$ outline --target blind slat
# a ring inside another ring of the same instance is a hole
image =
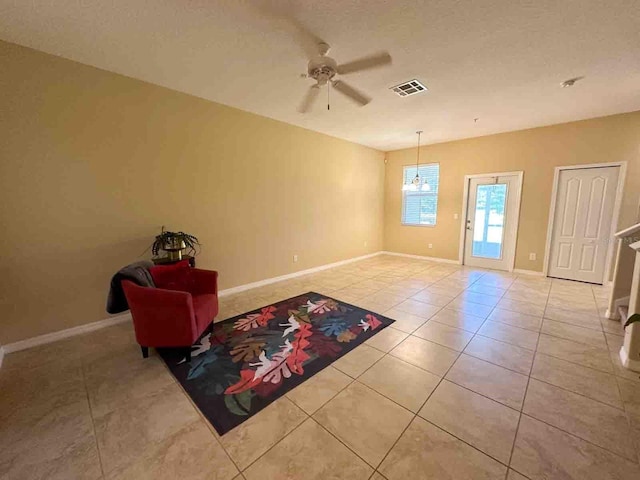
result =
[[[436,225],[439,182],[439,163],[432,164],[423,164],[419,165],[417,171],[419,175],[422,187],[426,179],[430,189],[429,191],[415,190],[417,191],[403,191],[403,200],[402,223],[410,225]],[[416,166],[405,166],[403,172],[404,184],[409,184],[414,178],[416,174]]]

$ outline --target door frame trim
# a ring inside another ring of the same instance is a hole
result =
[[[617,162],[612,162],[559,166],[554,168],[554,174],[548,220],[547,231],[544,254],[543,271],[543,276],[548,277],[550,258],[550,253],[556,209],[559,177],[561,171],[565,170],[588,169],[593,168],[616,167],[620,168],[616,190],[609,237],[613,237],[617,229],[618,224],[621,211],[623,191],[626,179],[627,161],[619,161]],[[605,261],[603,284],[609,279],[612,260],[616,242],[610,241]]]
[[[466,219],[468,207],[470,180],[474,178],[498,177],[503,176],[517,176],[516,202],[518,214],[514,225],[505,235],[514,235],[514,247],[509,264],[508,272],[513,272],[515,267],[515,256],[520,216],[522,195],[524,171],[511,171],[509,172],[500,172],[465,175],[464,180],[463,196],[461,220],[459,249],[458,256],[458,264],[464,265],[464,252],[466,236]]]

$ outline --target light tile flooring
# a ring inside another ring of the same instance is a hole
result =
[[[607,288],[530,276],[519,276],[392,256],[380,256],[221,299],[221,319],[311,290],[381,313],[397,322],[229,433],[220,438],[198,412],[156,355],[143,361],[129,325],[121,325],[46,346],[9,355],[0,373],[0,479],[13,479],[299,479],[400,480],[413,479],[640,479],[640,375],[622,369],[616,355],[623,340],[620,324],[602,318]]]

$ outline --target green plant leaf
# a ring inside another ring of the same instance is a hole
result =
[[[244,410],[246,403],[250,408],[251,397],[251,393],[252,392],[248,391],[249,395],[248,400],[243,394],[248,392],[242,392],[241,394],[227,395],[224,396],[224,401],[226,406],[230,412],[236,415],[241,416],[248,416],[248,410]]]
[[[235,394],[236,399],[243,409],[247,410],[245,411],[250,411],[251,407],[251,401],[254,395],[252,391],[248,390],[236,395]]]
[[[640,315],[639,313],[635,313],[628,318],[624,326],[624,328],[625,328],[631,324],[633,323],[640,322]]]

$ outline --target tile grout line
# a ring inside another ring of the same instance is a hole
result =
[[[625,402],[620,385],[619,377],[614,376],[619,397],[622,403],[623,409],[629,430],[633,432],[635,429],[627,407],[627,402]],[[607,349],[609,350],[609,358],[612,364],[615,373],[616,366],[611,359],[611,353],[608,347],[609,342],[605,333],[605,341],[607,345]],[[640,452],[638,448],[635,448],[635,457],[636,463],[640,463]],[[592,288],[592,292],[597,305],[597,300],[593,291],[593,286]],[[602,329],[604,335],[604,327],[601,322]]]
[[[263,457],[286,438],[296,430],[304,423],[309,419],[310,419],[324,429],[337,440],[357,456],[368,465],[370,465],[356,453],[354,452],[338,438],[331,432],[325,428],[303,409],[285,395],[282,396],[287,399],[286,400],[290,402],[306,416],[306,419],[304,420],[272,445],[264,452],[254,460],[250,463],[243,469],[240,469],[233,459],[224,446],[221,441],[218,441],[236,467],[241,475],[244,472]],[[338,369],[342,373],[348,376],[352,379],[345,387],[338,392],[329,400],[322,405],[324,406],[332,400],[355,381],[356,380]]]
[[[412,333],[409,333],[408,336],[415,336],[416,338],[421,338],[414,335],[413,335],[413,332],[417,331],[420,328],[425,324],[432,319],[430,318],[429,319],[425,320],[425,322],[418,327],[412,331]],[[383,352],[383,353],[386,353],[383,355],[383,357],[380,358],[378,361],[374,362],[374,364],[383,359],[382,358],[384,358],[385,356],[389,355],[389,352]],[[349,385],[350,385],[355,382],[357,379],[352,380],[352,382],[351,381]],[[384,398],[388,398],[391,401],[402,407],[401,405],[397,404],[397,403],[387,397]],[[477,335],[477,333],[475,333],[470,341]],[[438,384],[438,386],[444,378],[443,376]],[[458,357],[457,358],[459,358],[460,355],[462,354],[462,352],[459,352]],[[530,377],[531,369],[530,369],[528,377]],[[414,418],[412,419],[413,422],[413,419],[415,419],[416,416],[418,416],[417,414],[416,415],[414,415]],[[429,395],[429,398],[433,392],[433,391],[435,391],[435,387],[434,390],[432,391],[431,394]],[[444,307],[441,307],[439,311],[441,311]],[[376,347],[371,347],[373,348],[380,351],[379,349],[376,349]],[[379,393],[379,392],[377,392],[377,391],[373,390],[374,392]],[[485,323],[487,321],[487,319],[485,319]],[[365,373],[369,369],[365,370]],[[537,343],[539,342],[539,337],[538,337],[538,342]],[[496,307],[494,307],[494,309],[497,308],[497,306]],[[536,351],[537,351],[537,346],[536,346]],[[433,283],[430,284],[430,285],[433,285]],[[373,367],[373,365],[370,367],[369,368]],[[473,448],[476,448],[471,445]],[[456,327],[452,327],[452,328],[456,328]],[[403,333],[407,333],[407,332],[403,332]],[[506,343],[506,342],[502,342],[502,343]],[[399,359],[400,360],[403,361],[402,359]],[[521,373],[521,372],[517,372],[517,373]],[[335,396],[331,398],[335,398]],[[411,297],[408,297],[408,298],[411,298]],[[399,303],[402,303],[402,302],[399,302]],[[516,312],[516,313],[519,313],[519,312]],[[426,340],[426,339],[423,339],[423,340]],[[390,355],[390,356],[393,356],[393,355]],[[394,357],[394,358],[397,358],[397,357]],[[491,363],[491,362],[488,362],[488,363]],[[505,368],[505,367],[502,367],[502,368]],[[557,427],[554,427],[554,428],[557,428]],[[346,388],[349,386],[345,387]],[[427,288],[426,286],[425,288]],[[456,297],[454,297],[455,299]],[[384,312],[382,314],[384,314]],[[434,313],[434,315],[436,314]],[[540,332],[538,332],[540,334]],[[427,341],[429,341],[428,339]],[[393,348],[395,348],[395,346]],[[410,364],[411,366],[412,364]],[[420,368],[419,366],[418,368]],[[359,382],[360,384],[361,382]],[[436,386],[436,388],[438,387]],[[464,386],[463,388],[465,388]],[[429,400],[427,399],[427,401]],[[425,403],[427,402],[425,401]],[[325,405],[327,404],[325,403]],[[571,433],[570,435],[572,435]],[[402,342],[399,342],[402,343]],[[433,342],[436,343],[436,342]],[[407,362],[404,362],[407,363]],[[424,369],[421,369],[424,370]],[[446,373],[445,373],[446,376]],[[575,393],[575,392],[572,392]],[[338,395],[338,394],[335,394]],[[437,427],[440,428],[440,427]],[[446,431],[446,430],[443,430]],[[331,432],[328,432],[331,433]],[[449,432],[446,432],[449,433]],[[569,432],[566,432],[569,433]],[[580,438],[580,437],[577,437]],[[481,452],[484,453],[484,452]],[[383,459],[384,462],[384,459]],[[512,283],[513,284],[513,282]],[[505,292],[506,293],[506,291]],[[503,295],[504,296],[504,294]],[[589,398],[587,397],[587,398]],[[329,400],[329,401],[331,401]],[[327,402],[327,403],[329,403]],[[424,404],[423,405],[424,406]],[[403,408],[405,408],[403,407]],[[421,407],[421,408],[423,408]],[[412,413],[414,413],[412,412]],[[522,415],[522,413],[521,414]],[[515,441],[515,439],[514,440]],[[462,440],[464,442],[464,441]],[[386,458],[386,456],[385,457]]]
[[[535,362],[538,346],[540,341],[541,333],[539,333],[536,343],[536,346],[534,350],[534,354],[529,372],[527,379],[527,383],[523,397],[523,401],[518,420],[510,454],[508,463],[510,469],[512,462],[514,453],[524,409],[528,391],[529,385],[531,380],[531,376]],[[543,312],[543,318],[547,308],[548,302],[553,286],[553,279],[547,293],[547,298]],[[508,476],[508,469],[507,474],[506,479]],[[542,323],[541,328],[542,330]]]
[[[408,334],[407,339],[409,335],[410,336],[413,336],[417,338],[421,338],[414,335],[412,334],[420,328],[425,324],[430,321],[432,317],[429,317],[431,318],[425,320],[425,322]],[[390,352],[382,352],[385,354],[373,364],[368,368],[372,368],[373,366],[374,365],[383,358],[388,355],[392,356],[394,355],[390,355]],[[443,376],[440,381],[433,390],[425,402],[426,403],[431,396],[435,390],[437,388],[444,378]],[[380,466],[388,454],[393,448],[397,442],[397,439],[396,441],[389,451],[385,456],[380,464]],[[352,379],[352,381],[344,388],[347,388],[356,381],[357,381],[357,377],[356,379]],[[537,332],[539,333],[538,340],[536,346],[536,350],[534,351],[534,355],[537,351],[537,344],[539,343],[540,335],[541,332]],[[344,390],[343,388],[342,390],[333,397],[329,401],[324,404],[325,405],[331,401],[336,396]],[[418,415],[416,414],[414,414],[414,416],[409,425],[413,422]],[[391,401],[395,403],[403,408],[405,408],[395,402],[387,397],[384,397]],[[458,352],[458,357],[456,357],[456,362],[457,360],[463,352]],[[531,375],[531,369],[530,369],[528,377],[530,381]],[[473,336],[470,341],[474,339],[477,334],[477,331]],[[432,283],[428,285],[430,286],[438,282],[432,282]],[[439,312],[445,307],[440,307],[440,310],[437,312]],[[381,350],[377,349],[375,348],[377,347],[370,347],[379,351]],[[573,436],[576,436],[568,432],[565,432]],[[309,417],[312,418],[317,424],[317,420],[313,419],[313,417]],[[484,320],[483,324],[486,323],[487,319]],[[403,432],[398,439],[404,434],[404,430]],[[375,469],[373,474],[372,475],[378,470],[376,469]],[[550,295],[550,291],[552,290],[549,290],[548,296]],[[374,390],[373,391],[379,394],[380,393]],[[445,374],[445,377],[448,372],[448,370]],[[521,417],[523,415],[522,411],[521,413]],[[515,444],[515,437],[514,439],[514,446]],[[393,347],[393,348],[397,347],[397,345]],[[552,425],[554,428],[558,428],[556,427]],[[394,304],[394,307],[390,307],[393,308],[396,306]],[[421,409],[424,405],[424,402],[422,406]],[[335,437],[336,436],[332,434],[332,436],[333,436]],[[465,443],[467,443],[463,441],[464,440],[460,440],[462,441]],[[403,299],[402,301],[398,303],[402,303]],[[398,359],[402,361],[404,360],[400,359]],[[428,370],[420,369],[426,371]],[[384,315],[384,312],[381,314]],[[476,448],[472,446],[473,445],[470,445],[474,448]],[[508,289],[504,292],[508,291]],[[409,297],[406,299],[410,298],[412,297]],[[494,309],[496,308],[498,307],[494,307]],[[451,328],[455,328],[457,327],[453,327]],[[404,332],[402,333],[406,333],[408,332]],[[427,339],[423,339],[421,340],[425,340]],[[505,343],[507,342],[503,342],[501,343]],[[394,356],[394,358],[398,358],[396,357]],[[368,369],[364,371],[366,372]],[[518,372],[516,373],[520,373],[522,372]],[[528,385],[527,383],[527,387],[528,389]],[[286,436],[282,438],[284,439]],[[580,438],[582,437],[578,437],[576,438]],[[507,469],[507,473],[508,475],[508,471]],[[446,278],[446,275],[445,277],[442,278]],[[457,295],[460,296],[461,294]],[[291,402],[294,403],[295,405],[295,402]],[[427,421],[429,420],[424,419]],[[362,457],[357,456],[360,458]],[[476,281],[472,282],[475,283],[475,282]],[[563,431],[560,429],[559,429],[559,430]],[[447,431],[445,430],[444,430],[445,432]],[[330,434],[332,433],[330,432],[329,432]],[[448,432],[447,432],[447,433],[451,434]],[[402,277],[397,277],[400,278]],[[407,278],[409,277],[404,277]],[[427,288],[429,287],[424,287]],[[456,298],[458,297],[453,297]],[[546,311],[546,306],[545,309]],[[561,338],[563,337],[558,337]],[[426,340],[429,341],[431,340]],[[438,342],[433,342],[436,343]],[[409,362],[404,362],[407,363]],[[492,362],[487,362],[490,363]],[[533,366],[533,361],[532,364]],[[414,364],[409,364],[412,365]],[[501,367],[504,368],[506,367]],[[594,370],[596,369],[591,369]],[[526,391],[525,394],[526,396]],[[576,392],[571,392],[574,393]],[[406,432],[406,427],[405,430]],[[516,434],[517,436],[517,431]],[[340,441],[339,438],[338,440]],[[592,442],[587,442],[590,443]],[[518,313],[517,311],[516,313]],[[461,330],[463,330],[462,328]],[[400,343],[402,343],[401,341]],[[447,348],[449,348],[448,346]],[[419,366],[418,368],[420,368]],[[360,381],[359,383],[361,383]],[[382,396],[384,396],[383,394]],[[587,398],[589,398],[588,396]],[[429,423],[431,423],[430,421]],[[543,423],[545,423],[544,421]],[[438,428],[440,428],[439,426]],[[279,443],[278,441],[277,443]],[[601,446],[600,448],[602,448]],[[349,450],[351,450],[350,448]],[[482,453],[484,453],[483,451]],[[492,456],[491,458],[493,458]],[[623,456],[622,458],[624,458]],[[512,283],[513,285],[513,282]],[[503,295],[504,297],[504,294]],[[467,344],[468,346],[468,343]],[[466,348],[466,345],[465,346]],[[452,365],[453,367],[453,364]],[[364,372],[363,373],[364,375]],[[437,425],[436,426],[437,428]],[[408,429],[408,426],[407,427]]]
[[[336,369],[351,379],[351,381],[320,407],[311,415],[299,406],[291,399],[284,395],[280,398],[285,398],[293,404],[305,414],[307,418],[276,442],[263,453],[248,465],[244,470],[239,470],[242,474],[249,468],[290,435],[309,419],[310,419],[326,431],[339,442],[360,459],[367,465],[373,468],[375,474],[375,467],[372,466],[357,453],[354,451],[332,432],[329,430],[312,416],[350,386],[357,381],[357,378],[352,377],[336,367],[331,367]],[[373,363],[370,368],[381,360],[384,356],[384,355]]]
[[[388,397],[384,395],[376,390],[369,387],[361,382],[358,382],[371,390],[375,393],[383,397],[402,408],[410,412],[413,416],[412,418],[407,425],[400,434],[396,440],[387,452],[382,459],[374,469],[374,471],[371,476],[373,476],[376,472],[381,473],[377,470],[382,464],[388,455],[393,449],[397,443],[404,434],[409,427],[413,422],[418,415],[418,413],[415,413]],[[391,350],[392,350],[404,342],[409,336],[414,336],[410,333],[409,333],[406,338],[387,352],[382,352],[385,354],[381,357],[375,362],[361,374],[358,377],[354,378],[352,382],[340,392],[340,393],[349,386],[354,383],[363,375],[375,365],[387,356],[389,356],[397,359],[402,361],[407,364],[415,366],[414,365],[409,363],[390,354]],[[442,376],[439,381],[427,397],[427,398],[423,403],[419,409],[417,411],[419,412],[423,407],[431,396],[433,394],[444,378],[444,376]],[[413,329],[414,332],[428,322],[431,319],[426,319],[423,323],[414,330]],[[426,372],[433,374],[434,373],[427,370],[416,366],[418,368]],[[356,453],[354,452],[357,456],[363,460],[366,464],[371,466],[370,464],[363,459]],[[445,373],[445,376],[447,372],[448,374],[448,370],[452,367],[455,362],[455,360]],[[456,357],[456,361],[463,352],[455,352],[458,353],[458,357]],[[319,425],[328,431],[322,424]],[[340,442],[344,444],[340,439],[336,437]],[[326,402],[324,405],[328,404],[330,402]],[[349,448],[347,445],[347,448],[352,451],[354,451]],[[475,449],[476,448],[471,445],[470,446]],[[380,352],[382,350],[376,349]],[[376,348],[374,347],[370,347],[374,349]],[[330,431],[329,433],[333,435]],[[379,315],[383,315],[385,314],[381,314]],[[405,333],[407,332],[402,332]],[[415,337],[418,338],[420,337]],[[436,427],[439,428],[441,427]]]
[[[301,426],[306,420],[311,419],[319,425],[324,429],[337,440],[362,460],[365,464],[369,465],[365,460],[360,457],[357,453],[352,450],[331,432],[325,428],[310,415],[300,407],[292,400],[286,396],[286,394],[282,396],[284,397],[303,413],[307,418],[301,422],[289,432],[276,442],[264,452],[248,465],[244,469],[240,469],[221,441],[222,435],[220,436],[220,440],[214,437],[223,449],[238,471],[242,474],[255,463],[261,459],[265,455]],[[334,398],[338,395],[349,386],[357,380],[352,377],[352,381],[341,390],[328,401],[323,404],[323,406],[325,405]],[[208,424],[212,427],[210,423],[198,408],[191,402],[192,404],[200,414],[201,417],[205,419],[207,424]],[[378,361],[382,359],[385,356],[383,355]],[[337,370],[344,374],[340,369]],[[183,392],[186,396],[186,391],[185,393],[183,389]],[[375,474],[375,468],[373,472]],[[345,375],[350,376],[346,374],[345,374]]]
[[[84,365],[80,367],[87,401],[92,425],[93,434],[98,455],[98,459],[101,472],[103,478],[106,478],[106,475],[102,459],[102,454],[100,450],[95,423],[95,421],[92,408],[84,369]]]
[[[426,399],[413,415],[412,419],[410,421],[392,445],[376,468],[376,471],[378,471],[378,468],[384,464],[384,462],[394,448],[410,426],[414,423],[415,419],[419,416],[419,412],[423,409],[426,404],[440,385],[445,379],[446,376],[453,367],[462,354],[462,352],[458,352],[458,354],[456,358],[441,378],[433,389],[429,394]],[[476,447],[472,446],[471,447],[479,451]],[[475,333],[474,335],[470,341],[475,337]],[[450,433],[443,430],[447,433],[451,435]],[[465,444],[469,445],[468,443],[464,442]],[[439,429],[440,427],[435,426]],[[424,419],[425,421],[429,420]],[[476,282],[474,281],[472,284]],[[507,470],[508,472],[508,467]]]
[[[410,423],[417,417],[424,420],[457,439],[476,450],[508,468],[511,468],[511,466],[487,453],[465,440],[461,438],[430,420],[419,415],[419,413],[440,384],[445,380],[458,386],[464,389],[510,409],[517,412],[522,416],[523,415],[545,424],[566,434],[590,444],[598,448],[613,454],[623,459],[628,459],[618,453],[596,444],[577,435],[545,421],[537,418],[532,415],[519,410],[498,401],[481,393],[475,391],[463,385],[461,385],[449,379],[447,379],[443,376],[434,388],[420,408],[419,408],[417,413],[412,412],[402,405],[374,389],[368,386],[368,388],[399,406],[412,413],[414,416]],[[420,369],[421,370],[435,375],[434,373],[425,369],[412,364],[389,354],[390,356],[406,363]],[[362,384],[363,383],[358,381],[359,376],[350,383],[357,381]],[[514,436],[514,446],[517,434],[517,430]],[[456,352],[461,356],[463,352]],[[524,396],[523,398],[523,407],[524,405]],[[520,419],[519,417],[518,426],[519,426]],[[452,365],[449,370],[454,366]],[[525,395],[526,397],[526,390]]]
[[[221,441],[222,435],[218,434],[211,422],[209,421],[197,406],[191,397],[186,391],[182,385],[174,376],[165,361],[161,359],[161,363],[169,374],[174,383],[179,387],[183,395],[184,395],[195,410],[205,425],[211,433],[214,440],[222,449],[227,457],[232,463],[240,475],[242,472],[233,458],[227,450]]]
[[[252,461],[243,469],[238,468],[239,472],[243,474],[252,466],[255,464],[262,458],[283,441],[290,435],[301,427],[307,420],[311,419],[311,416],[306,413],[306,412],[285,396],[279,398],[284,398],[288,401],[294,404],[294,406],[303,412],[306,418],[288,432],[281,438],[277,441],[261,454]]]
[[[282,441],[289,435],[291,434],[310,418],[319,425],[330,433],[330,434],[344,445],[344,443],[329,431],[320,424],[318,422],[314,417],[313,419],[313,414],[310,415],[303,411],[305,413],[306,417],[303,421],[292,430],[284,436],[264,453],[253,462],[249,465],[253,465],[253,463],[263,456],[269,451]],[[367,371],[380,361],[385,357],[388,355],[403,362],[416,367],[419,368],[424,371],[429,371],[417,366],[409,363],[390,354],[390,351],[397,346],[396,344],[389,352],[384,352],[383,350],[384,355],[368,368],[365,372]],[[361,383],[358,379],[359,378],[365,373],[361,374],[361,375],[355,378],[351,377],[351,380],[347,386],[346,386],[332,397],[328,401],[323,404],[323,406],[327,404],[333,400],[334,398],[351,385],[356,382]],[[414,334],[417,330],[432,320],[433,316],[427,319],[426,319],[424,323],[407,335],[407,338],[410,336],[413,336],[417,338],[421,338]],[[429,395],[430,396],[426,399],[421,408],[423,407],[436,389],[441,383],[444,379],[444,375],[440,380],[436,386]],[[374,392],[384,397],[403,408],[407,409],[406,408],[389,398],[381,394],[374,389],[372,389]],[[415,272],[410,273],[412,274],[403,277],[399,276],[397,278],[401,280],[410,278],[412,277],[410,276],[415,274]],[[463,347],[462,351],[458,352],[458,356],[456,357],[456,361],[464,352],[464,350],[468,344],[468,343]],[[539,333],[538,337],[538,341],[536,343],[536,348],[534,351],[534,357],[535,359],[535,354],[537,351],[537,344],[539,343],[540,337],[540,333],[542,332],[537,332]],[[404,434],[404,430],[400,437],[396,441],[385,457],[383,459],[384,462],[384,459],[393,448],[399,439]],[[476,332],[469,332],[473,334],[471,338],[470,342],[478,335],[480,335]],[[468,287],[455,297],[453,298],[458,298],[464,294],[464,292],[468,290]],[[393,285],[395,283],[391,282],[386,284],[388,286],[386,286],[381,289],[376,291],[380,291],[386,289],[389,285]],[[450,277],[450,276],[455,274],[457,272],[453,272],[443,277],[440,278],[443,279]],[[417,416],[419,416],[418,414],[414,414],[414,415],[409,425],[414,421]],[[505,296],[509,290],[510,286],[508,289],[506,289],[501,298]],[[298,408],[302,409],[292,400],[288,398],[288,400],[292,402]],[[412,296],[406,298],[399,303],[401,303],[409,299],[412,299]],[[442,307],[438,307],[440,308],[437,313],[442,311],[445,307],[444,306]],[[531,375],[531,368],[530,368],[528,376],[530,381]],[[383,276],[386,274],[383,272],[375,276]],[[439,280],[438,281],[430,283],[429,286],[436,284]],[[374,473],[378,471],[375,467],[372,475],[376,475]],[[472,446],[474,445],[466,444],[469,445],[473,448],[479,451],[482,451],[474,447]],[[477,282],[478,279],[477,279],[469,285],[472,285]],[[483,325],[489,319],[485,318],[483,322]],[[362,277],[364,278],[371,279],[376,277],[374,276],[375,277]],[[381,351],[375,347],[368,345],[369,346],[379,351]],[[452,368],[453,364],[452,365],[449,369],[445,374],[446,375],[451,368]],[[431,342],[433,341],[431,340],[425,339],[421,339]],[[498,306],[494,306],[492,310],[493,311]],[[349,285],[354,285],[358,283],[359,282],[353,282],[355,283]],[[420,291],[425,289],[429,287],[425,287],[422,289],[418,291]],[[522,411],[521,413],[520,411],[520,418],[523,414]],[[430,423],[433,423],[428,420],[424,419],[426,421]],[[463,441],[465,440],[460,439],[463,443],[468,443]],[[570,434],[568,431],[567,433],[573,436],[575,436],[576,435]],[[439,345],[441,345],[436,342],[432,342],[434,343]],[[424,270],[426,271],[430,270],[428,268]],[[452,328],[458,328],[449,325]],[[499,365],[497,365],[503,368],[507,368]],[[451,347],[443,346],[446,348],[450,348]],[[395,304],[393,308],[399,304]],[[436,427],[441,429],[441,427],[436,426]],[[553,425],[551,425],[555,428],[558,428]],[[481,359],[481,360],[486,361],[488,360]],[[486,453],[482,452],[483,454],[487,455]],[[514,281],[510,284],[513,285]],[[351,451],[352,451],[348,446],[347,447]],[[365,464],[369,465],[366,461]],[[332,290],[333,293],[336,290]],[[550,293],[548,293],[547,296],[548,297]],[[437,322],[437,320],[433,320],[433,321]],[[505,342],[501,342],[506,344],[508,344]],[[523,374],[520,372],[516,372],[521,374]],[[467,388],[463,386],[462,386],[462,388]],[[370,387],[366,387],[370,389],[372,388]],[[446,430],[442,429],[442,430],[446,432]],[[451,433],[447,432],[451,435],[453,435]],[[360,458],[359,455],[355,454]],[[397,270],[401,269],[399,267]],[[528,387],[528,382],[527,384],[527,389]],[[515,442],[515,437],[514,439],[514,444]],[[230,457],[228,453],[226,454]],[[465,329],[461,329],[459,330],[463,330]],[[406,340],[406,337],[405,339],[402,341]],[[491,363],[493,362],[489,362],[487,363]],[[533,363],[532,361],[532,365],[533,367]],[[563,387],[559,387],[557,388],[561,388]],[[525,390],[525,394],[526,396],[526,392]],[[573,392],[571,393],[575,393],[577,392]],[[494,401],[496,400],[490,399]],[[317,412],[319,409],[315,411]],[[582,437],[578,437],[576,438],[580,438]],[[380,466],[382,463],[381,461]],[[381,314],[384,315],[384,313]],[[207,423],[209,423],[208,420]],[[515,277],[518,278],[520,277]],[[420,300],[415,300],[418,301]],[[422,302],[425,303],[427,302]],[[470,302],[473,303],[475,302]],[[407,332],[402,332],[405,333]],[[558,337],[561,338],[563,337]],[[500,340],[495,340],[498,341]],[[454,363],[455,365],[455,360]],[[476,393],[478,392],[473,392]],[[485,397],[488,398],[490,397]],[[405,430],[406,432],[406,427]],[[603,447],[598,447],[601,448]],[[226,453],[226,448],[225,451]],[[512,452],[513,454],[513,449]],[[246,467],[245,470],[246,472]]]

